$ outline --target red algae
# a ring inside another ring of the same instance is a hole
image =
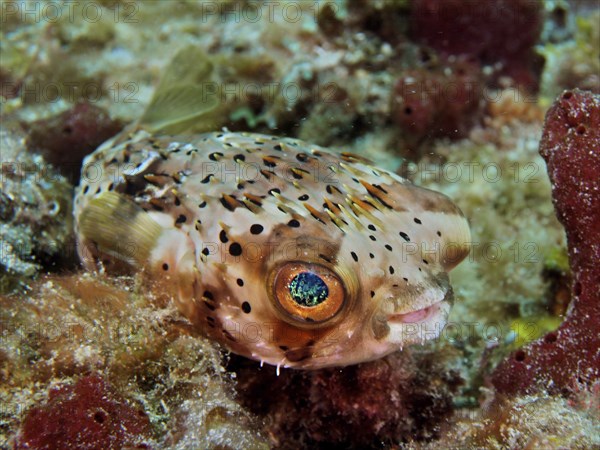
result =
[[[472,127],[482,120],[484,102],[480,94],[484,81],[479,65],[466,61],[446,62],[439,67],[408,70],[401,74],[394,87],[392,102],[392,116],[395,123],[406,132],[410,139],[418,142],[430,138],[447,137],[453,139],[465,138]]]
[[[236,371],[238,382],[237,389],[241,402],[256,414],[265,418],[272,445],[277,449],[300,448],[381,448],[382,443],[391,444],[408,440],[429,440],[438,436],[440,425],[453,413],[452,394],[461,381],[456,373],[447,369],[431,354],[416,355],[408,351],[394,353],[378,360],[341,368],[304,371],[285,369],[278,375],[272,367],[259,368],[256,364],[237,357],[232,358],[229,369]]]
[[[34,150],[42,154],[48,162],[56,166],[65,176],[69,176],[72,182],[77,183],[79,176],[79,171],[83,158],[94,150],[105,141],[115,135],[123,128],[123,124],[117,120],[113,120],[105,110],[93,104],[85,102],[79,102],[67,111],[47,119],[38,120],[29,125],[29,143]]]
[[[497,391],[508,394],[531,393],[542,387],[551,392],[569,393],[580,383],[595,383],[600,376],[600,275],[600,176],[600,96],[586,91],[575,90],[564,92],[547,113],[544,131],[539,151],[546,161],[553,188],[553,200],[557,216],[565,228],[568,242],[570,264],[573,274],[573,284],[570,308],[565,320],[559,329],[546,335],[541,339],[515,352],[498,366],[490,378]]]
[[[25,417],[14,446],[14,450],[29,449],[36,450],[67,449],[99,449],[106,450],[127,448],[132,449],[150,449],[149,440],[151,429],[149,420],[144,411],[128,404],[108,386],[99,375],[90,375],[82,378],[74,385],[61,386],[50,391],[47,403],[30,409]]]
[[[442,55],[467,56],[486,65],[495,66],[497,77],[508,76],[518,85],[532,91],[537,91],[542,64],[537,61],[534,50],[542,29],[542,2],[526,0],[498,0],[493,2],[476,0],[413,0],[411,15],[411,37],[418,42],[433,48]]]

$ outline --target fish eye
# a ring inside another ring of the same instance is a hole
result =
[[[317,323],[326,321],[334,317],[342,308],[346,297],[344,286],[341,280],[333,270],[321,265],[302,262],[291,262],[283,265],[276,272],[273,283],[273,297],[278,308],[295,320],[306,323]]]

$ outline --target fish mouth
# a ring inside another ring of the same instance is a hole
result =
[[[440,310],[445,302],[446,301],[441,301],[434,304],[424,308],[414,311],[408,313],[396,314],[391,314],[388,318],[388,323],[416,323],[428,321],[428,319],[440,312]]]
[[[428,340],[439,338],[446,323],[451,307],[451,302],[444,299],[421,309],[405,313],[395,313],[387,316],[387,324],[389,332],[387,339],[389,344],[399,348],[412,344],[423,343]]]

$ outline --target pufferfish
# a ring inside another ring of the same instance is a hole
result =
[[[170,294],[181,313],[202,333],[236,354],[273,365],[306,369],[349,365],[379,358],[403,347],[438,336],[445,323],[454,297],[447,273],[469,254],[469,224],[457,206],[445,195],[418,186],[351,153],[333,151],[295,139],[260,134],[223,131],[188,135],[169,135],[152,128],[152,122],[175,123],[178,115],[189,121],[194,87],[179,85],[168,94],[159,89],[142,122],[100,146],[85,159],[75,199],[76,232],[82,261],[88,269],[126,268],[148,274],[162,291]]]

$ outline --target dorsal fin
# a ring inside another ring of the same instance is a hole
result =
[[[218,103],[218,99],[214,92],[208,92],[206,87],[213,70],[213,65],[208,56],[197,47],[187,46],[180,50],[169,64],[145,112],[139,122],[139,126],[153,133],[174,133],[181,129],[183,125],[215,108]]]

